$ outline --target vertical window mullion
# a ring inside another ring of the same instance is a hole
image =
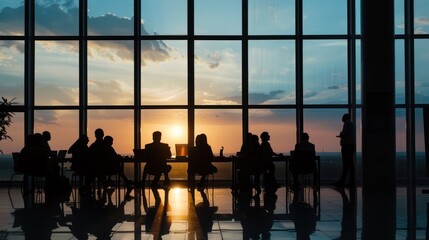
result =
[[[303,30],[303,5],[302,0],[297,0],[295,8],[296,14],[295,29],[296,33],[296,38],[295,42],[296,48],[296,91],[296,142],[300,141],[300,136],[303,132],[304,127],[303,124],[303,34],[302,36]]]
[[[243,137],[242,135],[243,143],[248,134],[249,130],[249,90],[248,57],[249,56],[248,51],[248,0],[242,0],[242,107],[242,131]]]

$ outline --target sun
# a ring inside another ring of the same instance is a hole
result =
[[[171,130],[172,136],[177,137],[181,137],[183,135],[183,131],[182,127],[175,125],[176,126],[172,126]]]

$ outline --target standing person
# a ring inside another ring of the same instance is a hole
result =
[[[347,113],[342,116],[343,127],[342,130],[338,136],[336,136],[340,138],[341,151],[342,159],[342,173],[340,179],[333,184],[337,187],[342,187],[346,186],[346,178],[349,177],[348,187],[355,187],[355,177],[354,160],[354,156],[356,148],[355,135],[355,131],[354,124],[352,123],[350,114]]]
[[[169,185],[170,181],[168,174],[172,169],[171,165],[167,165],[166,160],[171,157],[171,153],[170,148],[167,143],[162,143],[161,140],[162,133],[160,131],[156,131],[152,133],[153,137],[153,142],[145,145],[145,151],[146,165],[145,165],[142,178],[143,186],[146,178],[147,174],[151,174],[155,176],[150,187],[155,188],[159,187],[158,183],[161,176],[163,173],[165,178],[164,183],[165,187]]]
[[[196,146],[190,149],[189,158],[189,164],[188,173],[194,176],[199,173],[201,176],[200,182],[197,184],[198,190],[204,190],[205,186],[206,179],[208,174],[212,174],[217,172],[217,169],[212,163],[214,157],[211,146],[208,143],[206,134],[201,134],[196,137],[195,142]]]
[[[274,152],[269,142],[270,138],[270,136],[268,132],[265,131],[260,134],[261,143],[260,147],[264,165],[264,189],[276,189],[280,187],[280,186],[275,178],[275,165],[274,165],[272,157],[275,156],[283,156],[282,154],[278,154]]]

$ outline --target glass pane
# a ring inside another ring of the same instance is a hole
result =
[[[405,102],[405,56],[404,41],[402,40],[395,40],[395,96],[395,103],[398,104],[404,104]]]
[[[426,170],[425,149],[424,122],[423,113],[423,109],[421,108],[416,108],[415,111],[415,131],[416,157],[416,177],[417,179],[426,178],[427,176]]]
[[[415,26],[414,33],[417,34],[428,34],[429,32],[429,2],[426,0],[414,0],[414,28]]]
[[[51,140],[48,142],[52,150],[68,150],[71,145],[75,142],[79,135],[79,112],[75,110],[36,110],[34,114],[35,119],[34,126],[34,133],[41,133],[44,131],[49,131],[51,134]]]
[[[394,28],[395,34],[404,34],[405,30],[405,26],[404,9],[404,0],[395,0],[394,3],[394,16]]]
[[[356,103],[359,104],[361,103],[361,70],[362,72],[361,65],[361,42],[360,40],[356,40],[356,51],[355,49],[356,55],[356,69],[355,73],[356,77]]]
[[[347,1],[341,0],[324,0],[322,5],[320,0],[303,0],[303,30],[304,34],[347,34]]]
[[[24,1],[10,0],[2,0],[0,3],[0,35],[24,35],[24,19],[25,21],[24,13],[25,9],[24,8]]]
[[[162,133],[162,137],[161,141],[170,145],[172,155],[176,155],[175,144],[188,144],[188,138],[187,111],[182,109],[160,109],[158,110],[143,110],[141,114],[142,118],[141,126],[141,145],[143,149],[146,144],[153,142],[152,137],[152,133],[155,131],[159,131]]]
[[[356,112],[356,120],[355,124],[356,130],[356,155],[355,162],[356,178],[357,182],[361,181],[362,171],[362,122],[361,113],[362,109],[357,107]]]
[[[293,41],[249,41],[249,104],[295,104],[295,46]]]
[[[250,35],[274,35],[295,34],[295,0],[249,0],[249,12],[248,16],[249,20],[249,27],[248,25]]]
[[[429,58],[427,54],[429,51],[429,40],[425,39],[415,39],[415,47],[414,51],[415,57],[415,102],[418,104],[425,104],[429,103]]]
[[[241,0],[195,0],[195,34],[200,35],[240,35],[242,32],[242,15]]]
[[[361,0],[355,0],[355,11],[356,9],[355,16],[355,27],[356,33],[357,35],[361,34]]]
[[[38,35],[50,36],[53,35],[79,35],[79,0],[36,0],[35,9],[35,34]]]
[[[397,179],[403,179],[407,178],[407,167],[406,144],[406,114],[405,109],[396,109],[396,165]]]
[[[7,130],[7,135],[13,139],[11,140],[1,139],[0,150],[4,153],[0,153],[0,181],[9,181],[11,176],[13,173],[13,166],[14,166],[13,162],[12,153],[15,152],[20,152],[24,145],[24,114],[17,112],[13,116],[11,126],[5,130]]]
[[[77,105],[79,102],[79,60],[78,55],[79,43],[76,41],[38,41],[35,45],[35,105]]]
[[[152,105],[156,104],[181,105],[187,104],[187,43],[184,41],[163,41],[152,40],[148,41],[142,41],[142,64],[141,68],[142,104]]]
[[[24,145],[24,113],[18,112],[14,112],[10,126],[6,129],[8,137],[9,135],[12,139],[13,140],[3,139],[1,141],[0,150],[2,150],[4,155],[8,155],[12,153],[13,152],[20,152]],[[0,160],[2,160],[2,155],[0,152]],[[7,176],[10,177],[10,175]]]
[[[134,19],[133,21],[134,11],[133,0],[92,0],[88,2],[88,35],[133,35],[134,31],[133,27],[134,25]]]
[[[94,132],[98,128],[104,129],[104,136],[112,136],[114,140],[113,146],[118,154],[125,155],[134,155],[132,150],[134,145],[133,137],[134,123],[133,110],[88,110],[88,126],[87,133],[90,141],[88,145],[92,144],[95,140]]]
[[[128,105],[133,104],[134,86],[134,64],[133,41],[88,41],[88,103],[92,105]]]
[[[343,124],[341,120],[343,114],[347,113],[347,109],[304,109],[304,132],[308,133],[310,137],[309,141],[316,145],[316,154],[321,156],[321,161],[321,179],[339,179],[341,173],[342,165],[340,149],[340,143],[339,138],[336,137],[342,129]]]
[[[242,87],[241,82],[242,77],[241,70],[241,42],[235,41],[195,41],[195,100],[196,104],[215,105],[221,105],[230,104],[232,105],[241,104]]]
[[[173,1],[169,0],[142,0],[141,7],[142,22],[141,35],[183,35],[187,34],[187,0],[177,0]]]
[[[344,40],[310,40],[304,41],[303,48],[303,72],[304,100],[304,104],[346,104],[348,100],[347,69],[347,42]]]
[[[242,114],[241,110],[233,109],[199,109],[195,111],[195,135],[205,133],[212,148],[214,155],[218,155],[222,146],[224,147],[224,156],[228,156],[235,155],[239,151],[242,144]]]
[[[10,100],[15,98],[14,102],[23,106],[24,102],[24,41],[10,41],[6,40],[4,41],[0,41],[0,97],[4,97]]]
[[[296,111],[294,110],[261,109],[250,109],[249,112],[249,132],[250,132],[259,136],[263,131],[269,132],[270,138],[270,143],[272,147],[274,152],[278,153],[282,153],[285,155],[289,155],[291,150],[293,149],[296,142]]]

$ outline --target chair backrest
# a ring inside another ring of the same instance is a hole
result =
[[[18,152],[14,152],[12,153],[13,161],[13,169],[15,173],[19,173],[24,171],[23,166],[23,164],[20,157],[20,153]]]
[[[295,160],[295,165],[299,173],[311,173],[316,170],[315,169],[316,164],[315,161],[316,160],[315,151],[291,151],[291,155],[293,159],[294,162]]]

